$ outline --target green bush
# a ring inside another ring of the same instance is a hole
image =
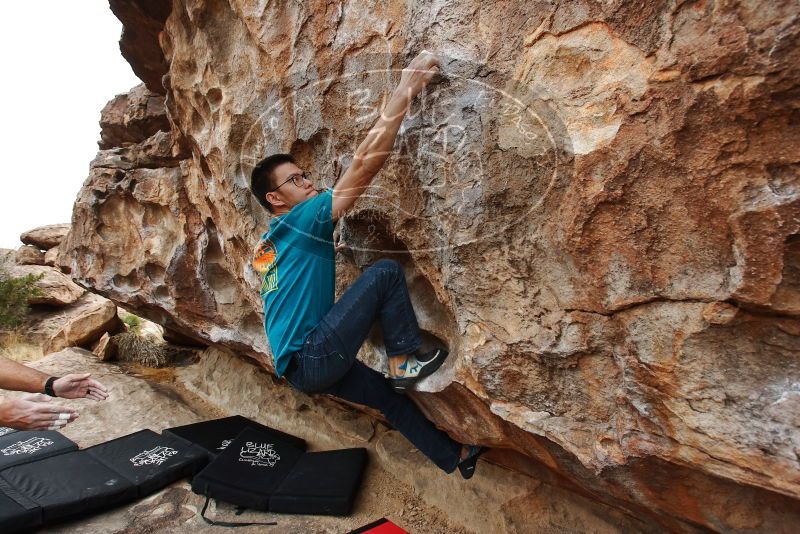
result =
[[[123,323],[127,325],[132,332],[138,333],[141,326],[143,322],[141,318],[131,313],[123,312],[121,314]]]
[[[0,264],[0,329],[12,329],[20,325],[29,310],[28,300],[33,297],[39,296],[43,293],[35,285],[44,275],[35,275],[31,274],[18,278],[11,277],[4,267]]]

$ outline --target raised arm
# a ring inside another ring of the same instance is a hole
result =
[[[403,70],[399,84],[393,92],[379,118],[357,149],[351,164],[334,187],[332,197],[332,217],[334,221],[343,216],[354,204],[370,184],[375,175],[379,172],[391,153],[397,133],[413,99],[427,84],[438,71],[439,59],[431,53],[424,50],[413,59],[407,68]]]

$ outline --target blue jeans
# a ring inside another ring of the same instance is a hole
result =
[[[414,445],[439,467],[448,473],[454,471],[460,459],[461,445],[433,425],[410,399],[394,391],[385,377],[356,359],[356,355],[376,319],[380,319],[387,355],[392,356],[410,353],[420,347],[422,343],[416,318],[408,293],[402,268],[395,260],[382,259],[369,266],[345,292],[306,339],[303,348],[292,355],[294,361],[285,374],[287,381],[295,388],[307,393],[324,393],[379,410],[393,427],[399,431]]]

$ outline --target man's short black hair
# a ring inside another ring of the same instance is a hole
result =
[[[297,164],[294,158],[291,154],[278,153],[267,157],[261,160],[253,169],[251,176],[251,191],[261,205],[265,207],[270,213],[274,212],[273,206],[266,200],[266,193],[275,187],[274,180],[274,171],[277,166],[287,162]]]

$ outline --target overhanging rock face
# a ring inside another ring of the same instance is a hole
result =
[[[176,0],[157,35],[147,2],[113,2],[126,10],[126,35],[142,35],[144,56],[128,43],[126,57],[159,95],[140,87],[111,101],[103,113],[103,147],[77,200],[71,232],[61,247],[59,260],[79,282],[183,335],[229,348],[272,366],[262,326],[257,276],[249,265],[251,251],[269,219],[247,190],[250,167],[267,153],[291,150],[323,186],[333,184],[337,164],[346,165],[408,61],[423,47],[441,54],[445,77],[417,100],[390,161],[342,229],[354,252],[339,257],[340,289],[377,256],[395,257],[405,266],[422,329],[449,345],[452,356],[443,370],[423,384],[417,398],[436,423],[464,441],[479,441],[508,451],[494,457],[512,468],[545,477],[667,528],[772,531],[800,521],[800,117],[798,106],[800,19],[796,3],[744,3],[735,7],[716,3],[602,5],[578,2],[530,5],[465,3],[315,4]],[[153,87],[160,69],[151,52],[155,34],[167,68],[160,87]],[[378,367],[377,344],[368,343],[363,358]]]

